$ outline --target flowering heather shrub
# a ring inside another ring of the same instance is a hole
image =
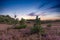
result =
[[[58,34],[60,37],[60,32]]]
[[[20,30],[16,29],[4,30],[0,30],[0,40],[40,40],[40,36],[39,38],[40,35],[36,34],[32,34],[31,36],[30,31],[30,30],[26,28],[27,29],[18,29]],[[60,31],[59,32],[60,28],[59,26],[59,30],[58,27],[56,28],[57,27],[52,27],[52,29],[51,30],[47,30],[46,28],[46,35],[44,32],[43,35],[41,33],[41,40],[60,40],[60,35],[59,37]],[[57,28],[58,30],[57,31],[57,35],[56,33],[56,30]],[[44,29],[43,28],[43,30],[44,30]],[[59,34],[58,35],[58,33],[59,33]],[[28,36],[27,37],[27,35],[28,35]],[[23,38],[23,36],[24,36],[24,37]]]

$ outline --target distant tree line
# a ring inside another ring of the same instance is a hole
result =
[[[60,22],[59,18],[58,20],[49,20],[41,21],[42,24],[47,23],[58,22]]]
[[[14,24],[15,21],[18,22],[17,18],[16,21],[13,17],[12,19],[9,15],[0,15],[0,23],[5,23],[10,24]]]

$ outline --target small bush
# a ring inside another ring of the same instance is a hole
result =
[[[28,26],[26,25],[21,25],[14,28],[15,29],[19,29],[26,28]]]
[[[42,27],[41,25],[39,29],[40,34],[45,34],[45,32],[43,28]]]
[[[22,17],[20,21],[20,25],[26,24],[25,23],[25,19],[23,18]]]
[[[53,25],[49,24],[48,23],[47,27],[51,27]]]
[[[42,27],[40,26],[38,27],[36,26],[31,28],[31,33],[37,33],[44,34],[45,33]]]
[[[36,27],[32,27],[31,29],[31,33],[35,33],[39,32],[39,29]]]

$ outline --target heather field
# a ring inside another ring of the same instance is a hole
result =
[[[0,25],[0,40],[60,40],[60,22],[55,22],[50,24],[52,24],[52,27],[51,28],[45,27],[47,26],[47,22],[46,24],[41,24],[44,29],[45,33],[45,35],[41,35],[39,38],[39,35],[37,33],[31,34],[30,33],[30,26],[22,29],[14,29],[10,28],[14,25],[1,24]],[[8,28],[9,28],[9,29],[8,30]]]
[[[0,40],[60,40],[60,0],[0,0]]]

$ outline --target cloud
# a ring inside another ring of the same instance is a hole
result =
[[[60,8],[60,4],[59,4],[57,5],[56,5],[52,7],[49,8],[49,9]]]
[[[36,15],[40,16],[44,16],[47,15],[46,12],[39,12],[35,13],[37,12],[31,12],[33,13],[29,13],[28,16],[38,16]]]
[[[39,5],[38,8],[39,9],[44,8],[46,6],[50,5],[50,4],[55,2],[51,0],[50,0],[42,0]]]
[[[42,13],[37,14],[41,16],[46,16],[47,15],[46,12],[42,12]]]
[[[55,12],[60,12],[60,4],[53,6],[47,9],[52,11]]]
[[[36,16],[34,12],[30,13],[27,15],[32,16]]]

